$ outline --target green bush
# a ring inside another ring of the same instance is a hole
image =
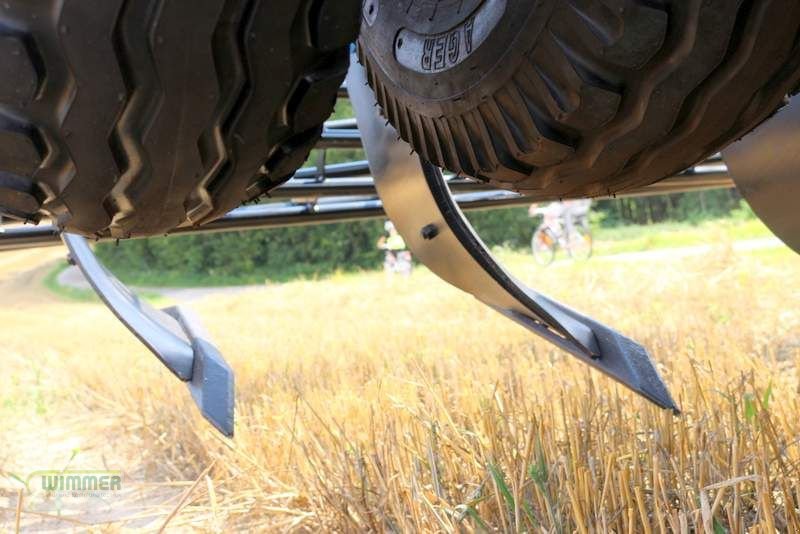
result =
[[[298,277],[317,277],[336,272],[379,268],[382,262],[382,252],[376,248],[376,241],[383,233],[382,220],[372,220],[241,232],[184,236],[174,236],[100,244],[97,248],[99,257],[126,282],[141,285],[176,285],[261,283],[266,280],[280,281]],[[736,196],[727,191],[702,192],[707,198],[700,200],[697,193],[647,198],[597,202],[591,218],[593,225],[604,228],[614,228],[632,222],[660,222],[674,220],[687,220],[695,222],[722,215],[729,215],[742,220],[753,217],[751,209]],[[527,216],[527,207],[511,208],[468,212],[467,216],[482,239],[491,247],[500,246],[513,249],[527,249],[536,221]]]
[[[214,234],[164,237],[99,244],[97,254],[106,265],[126,282],[147,285],[156,280],[166,285],[192,285],[196,282],[225,284],[236,283],[257,283],[266,280],[284,280],[299,276],[318,276],[337,271],[347,271],[378,268],[382,261],[382,253],[375,247],[382,230],[382,221],[359,221],[355,222]]]

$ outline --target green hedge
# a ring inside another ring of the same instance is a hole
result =
[[[197,283],[253,283],[268,280],[284,280],[300,276],[314,277],[337,271],[350,271],[380,268],[384,254],[375,246],[383,231],[383,220],[370,220],[320,225],[202,235],[160,237],[99,244],[96,253],[105,264],[127,282],[143,285],[158,283],[173,285],[191,285]],[[468,214],[482,237],[491,245],[501,244],[513,247],[524,247],[530,238],[533,223],[527,216],[525,207],[500,210],[473,212]]]
[[[383,254],[374,246],[382,230],[381,221],[361,221],[357,222],[201,235],[161,237],[101,244],[97,247],[97,254],[105,264],[127,282],[145,285],[157,282],[166,285],[192,285],[196,283],[258,283],[267,280],[284,280],[299,276],[316,276],[340,270],[372,269],[381,264]]]
[[[173,236],[121,242],[117,245],[106,243],[97,247],[99,257],[116,273],[127,282],[142,285],[178,285],[259,283],[265,280],[285,280],[300,276],[313,277],[336,272],[379,268],[382,262],[382,252],[376,249],[376,242],[383,232],[381,220],[362,221],[255,231],[188,236]],[[664,216],[666,206],[682,220],[700,220],[728,214],[739,205],[738,198],[727,191],[705,192],[705,198],[699,199],[697,194],[675,195],[670,199],[663,197],[600,202],[592,213],[595,225],[612,226],[625,222],[658,222],[671,219]],[[476,211],[466,214],[487,245],[522,249],[528,247],[535,222],[527,216],[527,207]]]

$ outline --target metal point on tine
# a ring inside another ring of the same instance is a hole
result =
[[[447,282],[473,295],[479,300],[636,392],[662,408],[679,411],[646,350],[639,344],[608,327],[545,296],[519,282],[498,263],[474,231],[452,196],[440,169],[410,154],[408,144],[398,139],[394,129],[385,125],[370,103],[373,97],[370,89],[362,84],[366,79],[364,68],[352,60],[347,83],[376,188],[386,212],[412,252],[432,271]]]
[[[597,343],[599,353],[594,357],[587,357],[580,347],[575,346],[568,341],[542,331],[538,333],[566,351],[636,392],[662,408],[671,410],[676,413],[681,413],[667,387],[657,370],[648,352],[642,345],[607,326],[546,297],[539,294],[540,303],[559,308],[562,314],[583,325],[591,330]],[[537,329],[525,323],[525,318],[511,314],[504,310],[497,310],[534,331]]]

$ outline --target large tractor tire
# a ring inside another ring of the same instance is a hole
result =
[[[358,36],[361,0],[3,0],[0,9],[0,215],[31,221],[51,215],[62,228],[89,236],[131,237],[166,233],[176,227],[204,223],[265,192],[287,179],[303,162],[320,135],[322,122],[329,116],[348,65],[348,46]]]
[[[657,181],[693,165],[745,134],[771,115],[797,87],[800,76],[800,2],[793,0],[441,0],[365,0],[359,51],[381,108],[402,137],[426,159],[449,170],[543,198],[604,196]]]

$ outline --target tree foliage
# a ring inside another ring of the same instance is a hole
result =
[[[199,235],[161,237],[98,245],[98,255],[113,270],[129,281],[152,280],[154,272],[168,281],[216,280],[220,283],[242,283],[269,280],[282,280],[298,276],[318,276],[333,272],[378,268],[382,261],[382,252],[376,248],[376,242],[383,232],[382,221],[371,220],[252,231]],[[701,221],[708,218],[724,216],[739,206],[740,200],[736,191],[710,191],[706,192],[655,197],[598,201],[592,215],[595,224],[610,227],[628,224],[644,224],[675,220]],[[476,211],[467,214],[475,229],[489,246],[503,246],[521,249],[527,247],[536,221],[529,219],[526,207]]]

